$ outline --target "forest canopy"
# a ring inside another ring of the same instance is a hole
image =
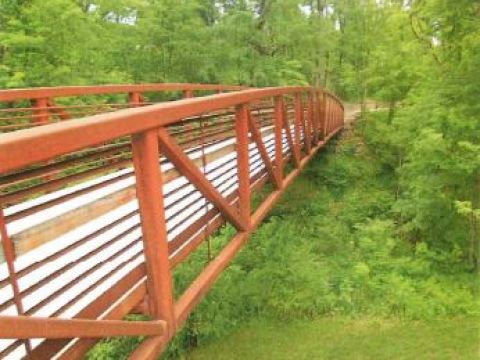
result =
[[[397,102],[402,100],[415,84],[429,77],[430,70],[446,73],[448,66],[465,62],[478,46],[478,3],[468,0],[226,0],[0,0],[0,87],[8,87],[135,82],[180,82],[227,83],[259,86],[311,84],[320,85],[336,90],[343,97],[375,96],[386,101]]]

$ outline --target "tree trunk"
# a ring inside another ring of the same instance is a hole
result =
[[[391,124],[395,115],[396,102],[395,100],[391,100],[389,103],[388,123],[389,124]]]
[[[471,241],[472,257],[474,269],[477,274],[480,273],[480,219],[476,215],[474,211],[480,209],[480,171],[477,171],[476,175],[474,179],[474,185],[472,203],[471,226]]]
[[[331,52],[327,51],[325,57],[325,63],[324,80],[324,88],[327,89],[328,87],[329,71],[330,57],[330,53]]]

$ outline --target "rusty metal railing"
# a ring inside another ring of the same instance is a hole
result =
[[[197,95],[241,90],[246,88],[241,86],[205,84],[169,83],[161,84],[107,85],[58,87],[0,90],[0,133],[7,132],[44,125],[50,123],[128,108],[148,105],[168,99],[188,98]]]
[[[0,340],[0,358],[80,358],[102,337],[143,335],[147,337],[131,356],[135,359],[155,358],[180,328],[194,308],[286,189],[318,150],[343,127],[343,106],[335,96],[325,91],[308,87],[283,87],[245,90],[194,98],[187,92],[184,100],[148,105],[43,125],[0,135],[0,227],[2,242],[0,257]],[[216,231],[228,222],[236,229],[236,234],[210,262],[178,299],[174,298],[171,272]],[[250,198],[268,182],[273,183],[273,189],[258,207],[252,208]],[[129,313],[140,310],[148,314],[152,320],[143,322],[121,320]],[[45,94],[34,89],[17,91],[15,96],[36,98]],[[216,87],[191,89],[221,91],[236,90]],[[71,88],[70,95],[83,95],[81,88]],[[0,91],[0,101],[14,98]],[[102,90],[126,92],[123,88]],[[53,92],[50,97],[67,94]]]

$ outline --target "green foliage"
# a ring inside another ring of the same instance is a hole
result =
[[[226,337],[204,345],[187,356],[188,360],[225,360],[256,359],[260,360],[323,359],[349,360],[353,358],[360,360],[407,359],[435,359],[450,360],[454,359],[471,360],[478,360],[478,344],[480,340],[480,332],[478,319],[457,318],[428,321],[406,321],[371,318],[353,319],[337,316],[321,318],[314,320],[290,322],[255,320],[241,326],[238,330]]]
[[[195,344],[201,344],[230,332],[250,319],[266,318],[284,321],[315,318],[321,315],[334,315],[396,317],[403,319],[432,319],[449,316],[473,316],[479,314],[479,304],[475,294],[475,276],[466,271],[460,246],[440,251],[437,246],[430,247],[428,242],[411,243],[404,235],[402,225],[397,223],[397,215],[394,209],[398,200],[395,195],[397,180],[392,168],[386,169],[382,166],[382,158],[374,155],[358,133],[330,146],[326,154],[318,158],[292,186],[279,204],[273,210],[266,223],[257,230],[247,246],[237,257],[195,312],[192,319],[171,347],[167,357],[180,356],[189,346],[188,338],[195,334]],[[204,254],[187,265],[185,270],[189,275],[178,273],[176,280],[191,279],[205,261]],[[379,128],[369,118],[365,133],[373,134],[368,127]],[[223,234],[213,242],[220,246],[227,238]],[[458,210],[463,214],[469,211],[465,204]],[[377,121],[384,121],[387,117],[376,114]]]
[[[113,358],[116,359],[127,359],[129,354],[146,338],[144,337],[116,337],[114,338],[108,338],[103,340],[96,345],[92,350],[87,353],[87,358],[93,360],[108,360]],[[144,316],[138,315],[128,315],[126,320],[139,321],[143,320],[147,320]]]

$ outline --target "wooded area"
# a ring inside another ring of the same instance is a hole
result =
[[[378,101],[383,110],[363,114],[354,133],[331,148],[316,164],[253,238],[252,247],[244,251],[173,343],[167,356],[176,356],[203,339],[216,337],[245,319],[262,316],[291,319],[327,314],[395,316],[412,319],[479,315],[478,280],[480,261],[480,2],[469,0],[69,0],[0,0],[0,88],[117,83],[176,82],[239,84],[250,86],[301,85],[310,84],[330,89],[347,101],[364,104],[371,99]],[[202,253],[180,267],[176,274],[176,287],[181,288],[206,261]],[[113,344],[103,342],[90,357],[97,358]],[[227,228],[212,243],[219,248],[231,229]],[[118,352],[130,344],[115,344]]]

